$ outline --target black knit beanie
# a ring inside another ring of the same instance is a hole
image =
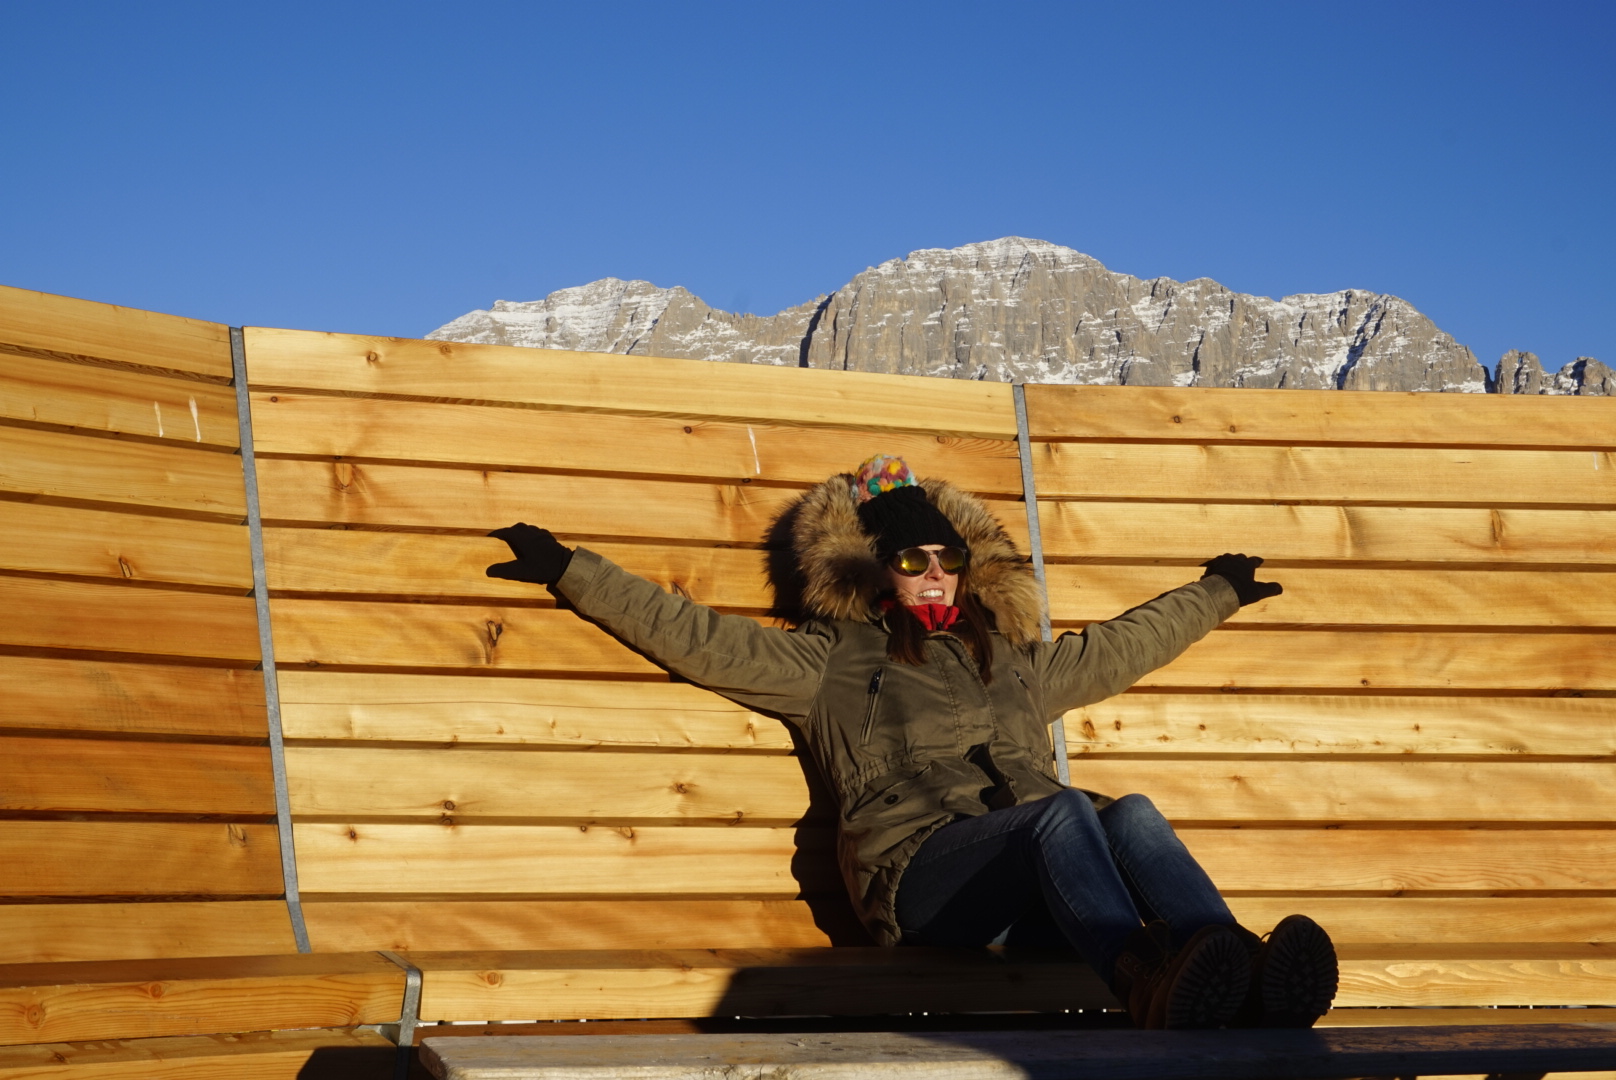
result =
[[[931,503],[922,489],[917,486],[902,486],[885,492],[859,505],[858,514],[863,530],[876,541],[878,555],[883,559],[907,547],[933,544],[966,548],[967,544],[946,516]]]

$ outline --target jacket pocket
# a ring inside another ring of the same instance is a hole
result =
[[[884,668],[877,668],[872,675],[868,687],[866,711],[861,730],[860,745],[868,745],[872,735],[879,697],[884,677]]]
[[[925,779],[933,764],[929,762],[924,764],[910,765],[885,774],[871,781],[855,799],[847,814],[850,823],[855,823],[873,816],[883,816],[895,813],[900,817],[913,810],[903,805],[917,799],[926,804],[936,800]]]

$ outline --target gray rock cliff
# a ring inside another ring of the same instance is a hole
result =
[[[1076,250],[1041,241],[1012,237],[950,249],[926,249],[866,270],[834,293],[767,317],[716,310],[684,289],[608,278],[529,302],[497,301],[491,309],[471,312],[428,334],[432,339],[1004,381],[1059,383],[1577,394],[1616,394],[1612,370],[1593,358],[1581,358],[1548,376],[1532,353],[1507,353],[1496,382],[1468,349],[1399,297],[1357,290],[1267,298],[1234,292],[1210,280],[1141,279],[1114,272]]]

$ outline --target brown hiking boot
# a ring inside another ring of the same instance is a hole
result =
[[[1338,964],[1333,944],[1324,929],[1305,915],[1296,914],[1284,918],[1264,940],[1241,927],[1237,929],[1250,954],[1252,967],[1249,991],[1232,1027],[1310,1028],[1329,1008],[1338,988]]]
[[[1213,925],[1200,929],[1173,958],[1158,983],[1145,1027],[1174,1030],[1218,1028],[1226,1025],[1236,1016],[1247,996],[1252,967],[1250,954],[1246,946],[1229,926]]]
[[[1168,965],[1170,932],[1165,923],[1157,921],[1133,931],[1114,964],[1111,988],[1116,997],[1126,1008],[1135,1027],[1145,1028],[1157,988]]]

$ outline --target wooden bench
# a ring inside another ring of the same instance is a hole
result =
[[[193,986],[172,964],[211,958],[194,985],[241,973],[216,1010],[156,1025],[109,1011],[70,1036],[41,1032],[21,1043],[325,1029],[332,1052],[365,1051],[366,1025],[406,1021],[406,967],[420,972],[417,1033],[574,1028],[556,1021],[1058,1011],[1116,1007],[1085,965],[1044,957],[869,949],[841,892],[830,853],[831,820],[786,726],[677,681],[588,624],[557,608],[544,590],[482,576],[504,550],[487,529],[528,519],[705,603],[768,620],[767,542],[774,516],[801,490],[875,451],[982,494],[1031,551],[1012,387],[247,328],[235,359],[246,366],[274,677],[264,682],[229,328],[11,290],[0,292],[0,700],[5,701],[0,984],[49,1007],[77,962],[152,964],[108,977],[119,986]],[[1285,595],[1248,609],[1133,691],[1067,716],[1064,742],[1075,783],[1146,793],[1173,819],[1244,921],[1262,930],[1293,909],[1331,929],[1342,949],[1342,991],[1327,1024],[1540,1019],[1524,1006],[1616,1004],[1616,403],[1593,399],[1061,387],[1025,387],[1027,460],[1057,633],[1121,611],[1199,573],[1196,564],[1223,549],[1267,556]],[[254,1035],[244,1045],[283,1071],[319,1038]],[[249,956],[290,958],[308,990],[290,992]],[[337,1011],[320,988],[357,975],[368,989]],[[263,1000],[256,1026],[226,1001]]]

